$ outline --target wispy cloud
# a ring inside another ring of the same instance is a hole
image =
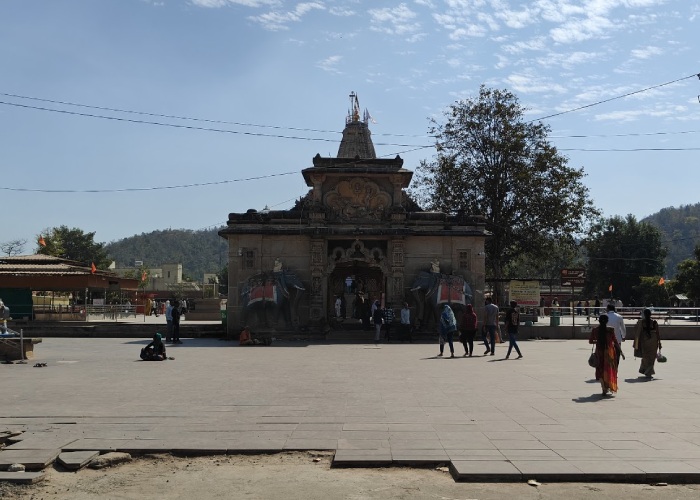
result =
[[[504,79],[508,86],[517,92],[524,93],[563,93],[567,90],[560,84],[552,82],[547,79],[529,72],[511,74],[511,75]]]
[[[322,60],[317,63],[317,67],[325,71],[338,74],[342,72],[337,68],[342,59],[342,55],[334,55]]]
[[[238,5],[257,8],[258,7],[279,5],[282,3],[278,0],[190,0],[193,5],[202,7],[213,8],[218,8],[233,4],[234,5]]]
[[[298,3],[292,11],[280,11],[276,10],[256,16],[250,16],[249,19],[259,23],[266,29],[272,31],[276,31],[288,29],[288,24],[294,22],[300,22],[303,16],[313,10],[325,10],[325,6],[321,3],[317,2]]]
[[[370,19],[372,30],[392,35],[408,35],[416,33],[420,30],[420,23],[415,21],[417,14],[403,3],[395,7],[391,8],[371,9],[368,12]]]
[[[632,57],[638,59],[648,59],[654,56],[663,54],[663,50],[661,48],[652,46],[648,46],[643,48],[632,50],[631,53]]]

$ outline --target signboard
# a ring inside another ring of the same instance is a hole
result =
[[[561,287],[583,287],[585,284],[585,269],[581,268],[574,269],[561,269]]]
[[[521,281],[511,280],[509,287],[509,295],[511,301],[516,301],[519,306],[523,306],[538,307],[540,302],[540,286],[539,281]]]

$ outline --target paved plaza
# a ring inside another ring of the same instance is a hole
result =
[[[590,349],[586,341],[521,341],[524,358],[504,360],[507,344],[498,345],[496,356],[484,356],[480,344],[475,357],[463,359],[461,344],[456,347],[458,358],[437,358],[438,344],[311,344],[291,341],[267,347],[241,347],[228,341],[184,339],[184,344],[167,348],[174,361],[144,362],[137,357],[146,340],[45,338],[26,365],[0,365],[0,435],[6,430],[26,431],[0,454],[0,468],[14,462],[51,463],[60,452],[81,451],[175,452],[180,453],[265,453],[289,450],[335,450],[334,467],[365,467],[449,463],[454,478],[461,481],[516,481],[534,478],[551,481],[700,481],[700,343],[689,341],[664,341],[668,363],[657,365],[657,377],[650,381],[639,379],[630,341],[622,345],[628,359],[621,362],[618,395],[604,399],[587,361]]]

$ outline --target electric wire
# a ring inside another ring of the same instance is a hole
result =
[[[564,111],[544,116],[530,121],[530,122],[540,121],[551,118],[578,111],[602,104],[634,95],[658,88],[659,88],[692,78],[696,77],[700,78],[700,73],[696,73],[691,75],[667,82],[655,85],[607,99],[598,101],[574,108]]]

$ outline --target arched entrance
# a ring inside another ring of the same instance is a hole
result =
[[[328,267],[326,272],[328,277],[326,303],[327,317],[335,319],[329,323],[336,326],[345,325],[350,328],[357,328],[361,319],[369,316],[371,305],[376,299],[383,303],[387,285],[386,281],[389,275],[389,270],[385,256],[386,241],[376,240],[363,241],[357,240],[347,242],[337,241],[330,254]]]
[[[340,298],[340,319],[347,321],[357,320],[357,324],[364,315],[368,315],[372,303],[376,300],[382,300],[385,289],[385,279],[381,269],[377,266],[373,266],[363,261],[357,260],[338,264],[330,275],[328,286],[329,293],[328,310],[328,318],[338,318],[336,306],[337,299]]]

